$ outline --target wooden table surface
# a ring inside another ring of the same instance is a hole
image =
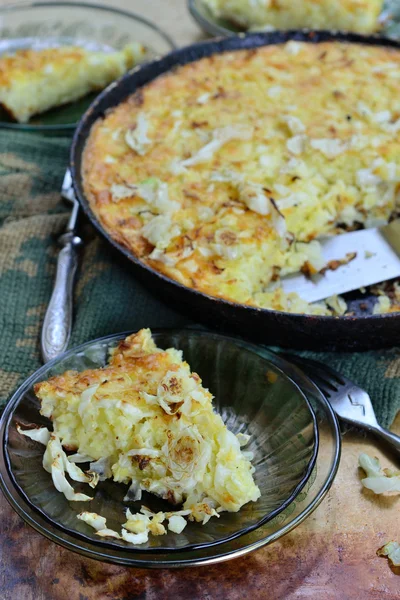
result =
[[[189,569],[148,571],[115,566],[83,558],[52,543],[27,526],[0,495],[0,600],[132,600],[185,599],[189,597],[193,600],[239,600],[256,597],[271,600],[400,600],[400,577],[390,570],[387,560],[376,556],[376,549],[391,539],[400,540],[400,496],[382,499],[361,488],[357,462],[359,451],[365,451],[382,458],[387,466],[390,459],[377,448],[373,440],[352,432],[344,435],[342,460],[337,477],[329,494],[315,512],[298,528],[274,544],[244,557],[214,566]],[[180,46],[198,40],[203,36],[187,12],[185,0],[113,0],[112,5],[130,9],[155,21],[171,35]],[[400,433],[400,415],[392,429]],[[10,0],[0,0],[0,4],[6,4]]]

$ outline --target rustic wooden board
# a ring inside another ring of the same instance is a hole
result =
[[[382,458],[384,465],[390,464],[390,457],[377,448],[373,440],[349,431],[343,438],[343,454],[338,476],[327,497],[313,515],[295,530],[274,544],[244,557],[214,566],[180,570],[164,570],[150,571],[114,566],[81,557],[54,544],[41,536],[23,522],[11,509],[1,494],[0,501],[0,600],[144,600],[186,600],[190,591],[191,600],[239,600],[256,596],[273,600],[392,600],[400,597],[400,578],[390,570],[387,560],[376,556],[376,549],[391,539],[400,540],[400,497],[380,498],[361,488],[357,462],[359,451],[365,451]],[[400,415],[393,429],[400,433]]]

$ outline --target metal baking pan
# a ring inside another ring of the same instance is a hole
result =
[[[352,315],[339,317],[293,314],[243,305],[210,296],[185,286],[159,273],[144,263],[127,248],[109,235],[92,211],[83,189],[82,160],[85,144],[93,124],[111,108],[116,106],[139,88],[178,66],[221,52],[248,49],[295,40],[316,43],[333,40],[345,42],[392,47],[400,50],[400,42],[375,36],[366,37],[356,34],[321,31],[290,31],[246,34],[207,41],[180,49],[132,71],[111,85],[96,98],[79,122],[73,139],[71,151],[71,170],[76,193],[83,210],[97,230],[131,263],[132,275],[137,276],[157,295],[183,311],[192,315],[194,319],[231,331],[238,332],[245,337],[268,344],[284,347],[325,350],[363,350],[394,346],[400,338],[400,312],[380,315],[372,315],[372,307],[376,300],[376,296],[355,292],[345,296]]]

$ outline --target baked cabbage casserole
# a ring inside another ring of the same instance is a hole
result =
[[[338,296],[310,305],[296,293],[284,294],[279,278],[301,270],[311,275],[325,270],[318,236],[339,235],[350,230],[384,224],[398,214],[400,195],[400,52],[393,48],[332,41],[321,43],[291,41],[285,44],[217,54],[179,67],[144,86],[93,124],[86,146],[83,163],[84,189],[94,213],[110,235],[136,255],[142,262],[182,284],[209,295],[242,304],[281,311],[325,315],[347,315],[347,303]],[[399,310],[400,288],[393,284],[373,288],[378,297],[374,313]]]
[[[245,28],[261,28],[270,30],[279,29],[285,30],[306,28],[315,29],[347,30],[362,33],[373,33],[380,28],[379,17],[383,8],[383,0],[233,0],[203,0],[217,18],[224,18],[237,26]]]
[[[92,497],[74,491],[65,474],[73,480],[86,483],[94,489],[99,481],[111,478],[116,482],[130,484],[125,501],[140,501],[144,490],[169,501],[172,511],[154,513],[144,505],[136,515],[128,509],[121,533],[108,529],[105,518],[89,511],[82,512],[78,517],[95,528],[98,536],[119,538],[134,544],[147,543],[149,534],[162,535],[168,532],[162,522],[168,521],[168,529],[179,534],[190,520],[205,523],[212,517],[218,517],[222,511],[237,512],[245,503],[259,499],[260,492],[253,478],[252,453],[241,450],[250,437],[243,434],[235,435],[227,429],[221,417],[213,411],[211,392],[203,387],[200,378],[182,358],[182,352],[172,348],[165,350],[156,347],[148,328],[122,340],[111,354],[108,365],[103,368],[80,372],[70,371],[35,385],[35,392],[41,403],[40,413],[52,421],[53,431],[43,428],[25,429],[19,426],[19,432],[47,445],[43,460],[43,467],[51,473],[55,487],[71,501],[89,501]],[[90,461],[90,469],[85,472],[76,464]],[[183,505],[178,511],[173,505]],[[75,452],[67,456],[66,451]]]
[[[0,104],[17,122],[26,123],[34,115],[84,97],[90,92],[102,90],[110,83],[138,63],[145,53],[145,49],[140,43],[131,43],[119,52],[108,52],[92,51],[76,46],[62,46],[53,48],[20,50],[13,54],[0,56]]]

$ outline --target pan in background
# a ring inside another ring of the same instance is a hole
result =
[[[166,277],[142,262],[129,250],[110,236],[92,211],[83,189],[82,162],[84,147],[92,126],[109,109],[117,105],[137,89],[177,66],[192,62],[212,54],[243,49],[249,49],[294,40],[316,43],[333,40],[370,45],[385,46],[400,50],[400,43],[393,40],[343,33],[299,31],[290,32],[255,33],[208,41],[177,50],[160,59],[136,69],[111,85],[97,97],[80,121],[74,136],[71,151],[71,169],[75,190],[82,207],[92,223],[99,231],[131,264],[132,273],[139,278],[158,295],[183,312],[189,313],[196,319],[231,332],[238,332],[248,338],[268,344],[301,349],[334,350],[365,350],[392,346],[398,343],[400,332],[400,313],[372,315],[372,309],[377,297],[356,292],[345,296],[350,310],[354,312],[354,316],[336,317],[292,314],[237,304],[196,291]],[[370,313],[364,310],[366,305]]]

